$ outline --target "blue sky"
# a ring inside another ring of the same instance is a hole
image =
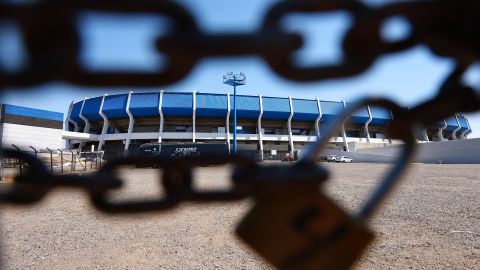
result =
[[[427,47],[420,45],[403,52],[391,54],[377,60],[366,72],[356,76],[339,80],[327,80],[311,83],[299,83],[286,80],[275,74],[260,57],[247,57],[211,58],[202,60],[193,70],[191,74],[178,83],[154,88],[86,88],[55,82],[31,88],[21,92],[12,89],[3,95],[2,102],[18,105],[65,112],[71,100],[78,100],[107,93],[123,93],[130,90],[137,91],[157,91],[161,89],[169,91],[192,91],[224,93],[232,91],[231,87],[222,84],[222,75],[229,71],[247,73],[247,85],[238,89],[243,94],[274,96],[291,96],[305,98],[319,98],[325,100],[340,100],[353,101],[358,98],[368,95],[390,97],[405,106],[412,106],[433,96],[444,78],[452,70],[452,61],[446,58],[440,58],[432,54]],[[115,69],[120,70],[124,67],[150,72],[162,67],[163,59],[155,50],[153,43],[156,37],[165,33],[168,27],[157,27],[165,24],[167,20],[152,15],[140,17],[132,16],[117,17],[111,14],[85,13],[79,21],[82,36],[83,48],[81,61],[90,69]],[[348,14],[340,12],[330,12],[320,16],[291,15],[282,20],[282,26],[289,31],[298,32],[304,35],[305,41],[304,46],[295,55],[295,60],[301,65],[331,64],[341,60],[342,54],[340,47],[342,35],[352,22]],[[198,1],[190,0],[178,1],[193,13],[201,29],[209,33],[240,32],[252,32],[260,27],[266,11],[276,1],[234,0],[229,1],[219,0]],[[13,31],[3,29],[3,35],[9,39],[0,38],[0,55],[6,55],[10,58],[0,59],[0,64],[13,69],[20,67],[24,59]],[[394,18],[381,29],[381,33],[387,38],[394,39],[408,33],[409,24],[399,18]],[[468,115],[473,131],[470,137],[480,137],[480,114]],[[480,73],[478,68],[469,74],[468,79],[476,85],[480,85]],[[367,1],[372,4],[380,4],[384,1]]]

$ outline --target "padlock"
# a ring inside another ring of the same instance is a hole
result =
[[[327,171],[314,164],[300,162],[293,166],[267,166],[261,167],[254,173],[250,174],[254,188],[252,188],[255,204],[240,223],[237,228],[237,235],[259,254],[279,269],[347,269],[354,263],[373,238],[373,234],[363,222],[350,215],[325,195],[321,189],[321,185],[328,177]]]

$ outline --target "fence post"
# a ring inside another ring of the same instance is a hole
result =
[[[62,150],[58,149],[56,149],[60,152],[61,158],[61,173],[63,174],[64,173],[63,164],[63,154]]]
[[[32,146],[29,146],[30,148],[34,150],[34,155],[36,159],[37,157],[37,151],[38,153],[37,149]]]
[[[84,171],[88,170],[87,169],[87,157],[85,153],[85,157],[84,161],[85,163],[83,169],[84,167]],[[80,153],[80,163],[81,161],[81,151]]]
[[[3,181],[4,179],[4,174],[3,176],[5,163],[4,157],[0,157],[0,181]]]
[[[52,150],[47,147],[46,149],[50,152],[50,168],[52,175],[53,173],[53,154]]]
[[[71,172],[75,171],[75,167],[74,164],[75,160],[74,158],[74,154],[72,150],[68,150],[71,152]]]
[[[18,161],[19,165],[20,175],[21,177],[23,174],[22,163],[19,157]],[[20,148],[13,144],[12,143],[12,148],[13,146],[16,150],[20,152]]]

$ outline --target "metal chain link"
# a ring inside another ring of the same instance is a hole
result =
[[[0,3],[0,19],[12,20],[20,26],[29,58],[29,64],[24,71],[12,74],[0,68],[0,88],[8,86],[28,86],[58,80],[74,84],[89,86],[161,86],[176,82],[188,75],[198,61],[204,57],[221,56],[257,55],[263,58],[277,74],[294,81],[314,81],[351,76],[365,71],[378,58],[388,53],[401,51],[419,44],[426,44],[436,55],[454,58],[463,63],[471,63],[479,58],[480,41],[477,34],[480,30],[479,14],[480,4],[474,0],[413,1],[393,3],[379,8],[368,7],[358,1],[315,1],[307,0],[279,2],[270,9],[264,19],[262,27],[256,32],[244,34],[211,34],[202,32],[191,14],[180,5],[172,1],[159,0],[123,1],[106,0],[68,1],[46,0],[31,4]],[[81,43],[78,27],[75,20],[81,12],[86,10],[93,11],[112,12],[122,14],[152,14],[169,18],[172,24],[169,34],[156,40],[156,48],[168,59],[165,69],[152,73],[143,73],[133,70],[124,72],[87,70],[79,63]],[[288,32],[280,26],[283,18],[294,13],[321,13],[332,11],[345,11],[351,14],[354,22],[343,38],[343,59],[341,63],[331,66],[298,67],[292,60],[294,52],[301,48],[303,39],[301,34]],[[390,42],[384,41],[380,35],[383,22],[395,16],[402,16],[408,20],[412,30],[409,36],[400,41]]]

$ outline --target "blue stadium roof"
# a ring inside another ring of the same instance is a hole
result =
[[[293,120],[298,121],[315,121],[318,117],[319,116],[319,112],[318,105],[316,100],[300,99],[292,99],[292,105],[294,113],[293,118]]]
[[[458,116],[458,119],[461,127],[459,131],[460,132],[462,132],[468,129],[468,126],[466,118],[463,116]]]
[[[287,120],[290,115],[291,108],[290,107],[290,102],[288,98],[266,97],[262,97],[263,114],[262,119],[269,120]]]
[[[98,121],[103,119],[99,113],[100,108],[103,97],[94,97],[96,98],[86,99],[85,102],[84,107],[82,113],[82,115],[91,121]]]
[[[451,132],[458,128],[459,126],[457,122],[455,117],[451,117],[446,120],[447,124],[447,127],[443,130],[450,132]]]
[[[196,112],[197,116],[202,117],[223,117],[227,114],[228,106],[228,100],[227,95],[222,94],[200,93],[196,93]]]
[[[185,93],[179,92],[181,93],[164,92],[162,100],[162,111],[165,117],[172,116],[191,116],[193,113],[193,93]]]
[[[321,115],[320,122],[326,122],[334,119],[347,107],[352,104],[335,101],[329,101],[319,100],[319,105],[316,99],[306,99],[292,98],[292,107],[288,97],[270,97],[262,96],[262,106],[263,111],[262,120],[286,121],[291,113],[291,106],[293,110],[293,121],[301,121],[314,122]],[[193,113],[194,95],[196,107],[196,116],[206,118],[221,118],[226,117],[228,110],[228,100],[226,94],[208,93],[176,92],[163,92],[161,110],[165,117],[191,117]],[[160,92],[150,92],[146,93],[132,93],[129,108],[134,117],[159,117]],[[238,119],[257,119],[260,114],[260,96],[237,95],[236,104]],[[126,107],[128,94],[106,96],[103,108],[103,113],[112,119],[121,118],[128,118]],[[389,110],[380,107],[370,106],[372,120],[369,126],[383,126],[391,122],[392,118]],[[102,97],[95,97],[86,100],[82,115],[92,121],[101,120],[98,112]],[[357,110],[352,116],[349,122],[358,125],[363,125],[369,118],[367,107]],[[83,100],[74,104],[70,118],[78,123],[83,123],[79,116]],[[452,131],[459,126],[454,118],[448,118],[446,131]],[[461,125],[461,131],[468,129],[464,118],[459,116],[459,121]],[[234,97],[230,94],[230,117],[232,117],[234,106]],[[436,125],[441,126],[443,122]]]
[[[3,104],[4,108],[4,112],[5,114],[21,116],[31,117],[35,118],[51,120],[58,121],[63,121],[63,113],[56,112],[26,107],[7,104]]]
[[[127,118],[128,116],[126,109],[128,94],[122,94],[118,95],[112,95],[106,96],[104,101],[103,108],[102,112],[109,118],[114,119]]]
[[[237,115],[238,118],[251,119],[257,119],[260,113],[260,101],[259,96],[253,96],[237,95],[236,103]],[[230,95],[230,105],[231,113],[233,113],[234,105],[234,99],[233,95]]]
[[[370,106],[370,110],[372,115],[372,121],[370,124],[370,125],[377,126],[383,126],[389,123],[392,119],[392,117],[389,110],[385,109],[380,107]]]
[[[158,92],[151,93],[132,93],[130,103],[129,109],[134,117],[140,117],[159,116],[159,107],[160,99],[159,101],[160,93]]]
[[[85,124],[83,120],[79,117],[80,113],[82,107],[83,101],[81,101],[74,104],[72,110],[70,114],[70,119],[79,124]]]

